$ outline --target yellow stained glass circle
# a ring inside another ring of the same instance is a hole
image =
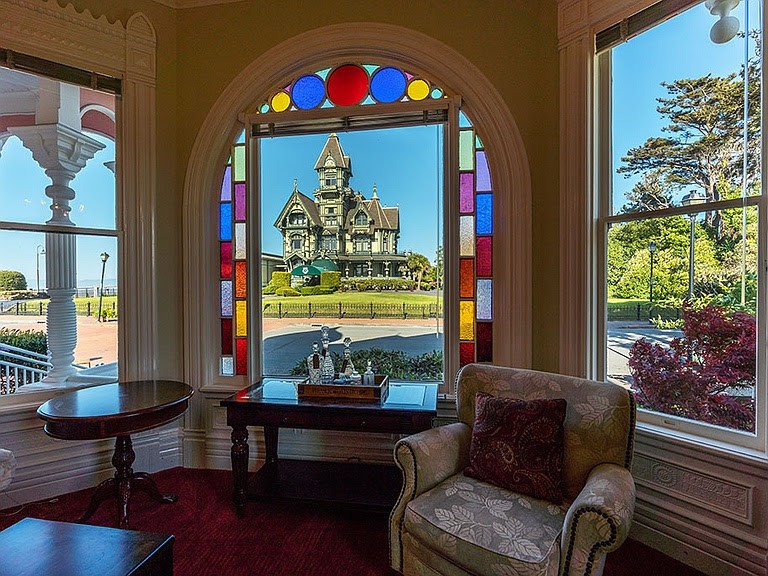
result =
[[[425,80],[419,79],[413,79],[408,86],[408,95],[411,100],[417,101],[425,99],[430,93],[430,86]]]
[[[290,106],[291,102],[290,96],[285,92],[282,91],[277,93],[272,97],[271,102],[271,106],[274,112],[281,112],[286,110]]]

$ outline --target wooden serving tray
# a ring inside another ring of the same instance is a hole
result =
[[[310,384],[307,379],[298,384],[298,398],[320,398],[383,402],[387,399],[389,379],[387,375],[377,375],[374,376],[375,385],[349,384]]]

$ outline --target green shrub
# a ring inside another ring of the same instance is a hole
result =
[[[270,283],[262,288],[262,294],[265,295],[270,295],[275,294],[275,288]]]
[[[411,291],[416,289],[416,281],[403,278],[386,277],[384,278],[346,278],[342,280],[340,286],[342,291],[352,290],[361,291],[368,291],[372,290],[381,291],[385,290],[390,291],[408,290]]]
[[[25,277],[21,272],[9,270],[0,270],[0,291],[4,291],[27,290],[27,282]]]
[[[0,342],[8,345],[42,354],[47,354],[47,337],[45,332],[41,331],[28,330],[24,331],[16,329],[0,328]]]
[[[117,317],[117,309],[108,308],[106,309],[102,309],[102,319],[106,320],[107,319],[116,319]]]
[[[279,296],[291,297],[296,296],[301,296],[300,292],[290,287],[282,287],[275,290],[275,294]]]
[[[281,288],[286,287],[290,288],[291,284],[291,276],[290,272],[274,271],[271,278],[270,284],[276,292]]]
[[[47,293],[44,292],[38,293],[32,290],[13,290],[9,291],[0,291],[0,299],[7,300],[23,300],[36,299],[42,297],[47,297]]]
[[[330,288],[321,286],[306,286],[301,288],[301,294],[306,296],[317,295],[321,295],[330,294],[334,292],[334,290]]]
[[[341,280],[341,273],[337,271],[325,271],[321,272],[320,279],[320,285],[324,287],[328,288],[334,291],[339,288]]]
[[[403,350],[386,350],[376,347],[352,351],[352,361],[357,371],[361,374],[366,370],[368,360],[370,360],[375,373],[387,375],[392,379],[403,380],[443,380],[443,352],[438,350],[414,356],[408,356]],[[291,370],[291,375],[299,376],[308,374],[306,360],[301,359]],[[342,365],[342,357],[334,351],[331,352],[335,367]]]

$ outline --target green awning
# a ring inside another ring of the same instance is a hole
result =
[[[290,274],[297,276],[319,276],[324,269],[319,268],[313,265],[299,265],[292,270]]]
[[[312,261],[311,265],[321,269],[325,271],[338,271],[338,268],[335,263],[331,260],[326,258],[321,258],[323,259],[319,259]]]

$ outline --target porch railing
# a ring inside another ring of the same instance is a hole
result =
[[[9,345],[0,342],[0,395],[14,394],[21,386],[41,381],[47,374],[52,365],[49,361],[49,356]]]

